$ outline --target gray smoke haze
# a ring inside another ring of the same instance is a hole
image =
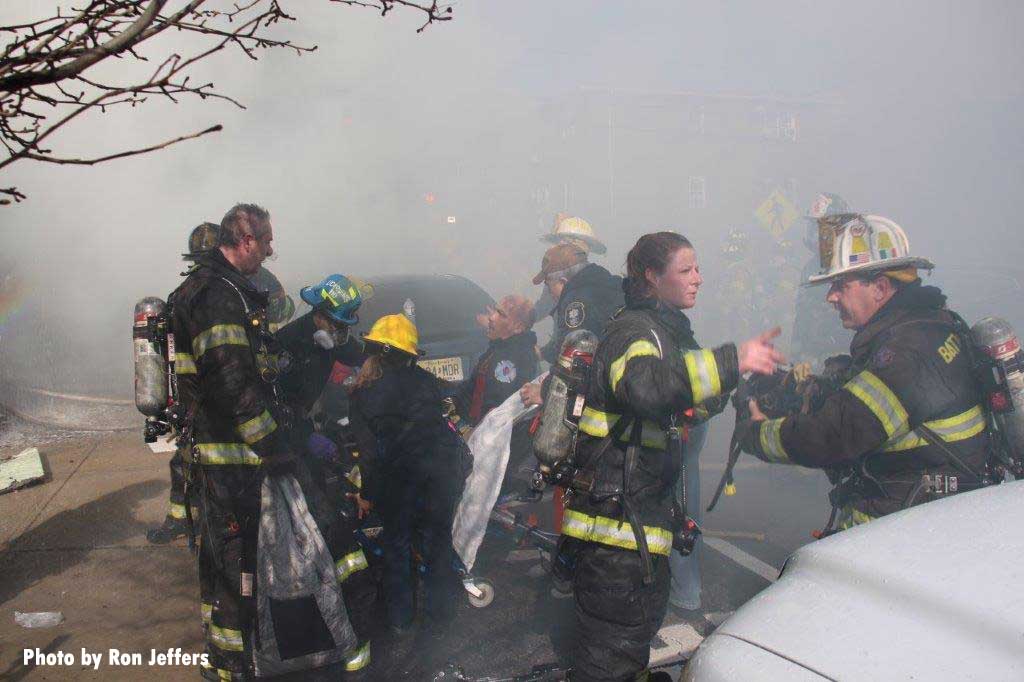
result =
[[[617,273],[637,236],[653,229],[676,228],[695,243],[706,279],[695,317],[699,339],[719,343],[729,326],[715,311],[716,294],[729,284],[719,255],[724,235],[734,226],[766,238],[752,213],[776,187],[784,191],[802,216],[818,191],[841,193],[855,210],[890,216],[908,231],[913,251],[938,263],[933,278],[970,322],[987,313],[1005,316],[1021,330],[1021,241],[1016,200],[1024,181],[1022,46],[1018,36],[1024,9],[1018,2],[603,2],[454,2],[455,20],[415,34],[420,16],[397,11],[387,18],[322,2],[291,3],[299,23],[278,28],[298,43],[319,45],[317,52],[299,57],[280,51],[253,62],[233,51],[215,56],[193,74],[248,106],[244,112],[224,102],[151,102],[137,111],[112,110],[68,129],[58,143],[77,154],[110,153],[224,123],[224,132],[166,150],[93,168],[15,164],[4,179],[29,194],[29,202],[0,210],[4,257],[26,281],[25,303],[2,328],[3,373],[35,386],[129,398],[131,381],[129,329],[132,304],[143,295],[165,295],[177,285],[187,234],[200,221],[217,220],[237,201],[259,202],[272,213],[278,259],[268,264],[292,293],[330,272],[373,274],[458,272],[474,280],[494,295],[541,292],[530,284],[544,248],[538,241],[558,210],[587,218],[610,248],[598,262]],[[798,268],[810,255],[800,243],[804,225],[798,219],[785,237]],[[0,8],[0,23],[42,3]],[[702,183],[703,203],[690,195]]]

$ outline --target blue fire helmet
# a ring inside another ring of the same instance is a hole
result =
[[[359,288],[351,279],[339,274],[331,274],[318,284],[302,288],[300,292],[300,298],[315,309],[322,311],[338,322],[348,325],[355,325],[358,321],[357,312],[362,303],[363,298]]]

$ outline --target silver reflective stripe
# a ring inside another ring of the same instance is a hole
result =
[[[252,445],[270,434],[277,428],[277,424],[268,411],[264,410],[260,415],[251,419],[236,427],[237,432],[247,444]]]
[[[868,370],[864,370],[847,383],[844,388],[864,403],[882,424],[887,435],[890,439],[904,435],[909,431],[909,418],[907,412],[893,392],[878,377]]]
[[[595,437],[602,438],[608,436],[612,429],[622,416],[620,415],[608,413],[589,407],[585,407],[579,423],[579,428],[582,432]],[[653,449],[666,449],[666,434],[658,425],[648,420],[643,420],[641,430],[641,445]],[[619,440],[628,443],[631,433],[632,425],[622,435]]]
[[[194,359],[191,354],[176,351],[174,369],[176,375],[188,375],[197,373],[197,368]]]
[[[212,643],[219,648],[226,651],[242,651],[244,647],[242,632],[238,630],[220,627],[211,623],[208,631],[209,637]]]
[[[792,463],[783,446],[781,438],[781,429],[784,418],[766,420],[760,424],[760,445],[763,453],[769,461],[777,463]]]
[[[205,465],[232,465],[236,464],[253,465],[261,464],[261,458],[252,451],[247,445],[240,443],[199,443],[196,447],[199,453],[199,463]]]
[[[591,516],[575,510],[566,510],[563,519],[562,534],[582,540],[627,549],[637,550],[637,545],[632,526],[628,523],[600,516]],[[644,525],[644,532],[649,551],[654,554],[669,555],[672,545],[672,537],[670,532],[664,529]]]
[[[683,357],[687,370],[693,401],[695,405],[717,396],[721,393],[721,382],[714,356],[711,350],[702,349],[685,353]]]
[[[213,326],[197,335],[192,342],[193,355],[196,360],[200,359],[205,352],[222,345],[232,345],[249,346],[249,341],[244,327],[236,324],[220,324]]]
[[[948,418],[925,422],[924,425],[936,432],[944,442],[951,443],[968,439],[981,433],[986,428],[986,422],[984,414],[979,404],[962,413]],[[914,431],[906,435],[890,440],[881,448],[885,452],[900,452],[928,445],[928,443]]]
[[[360,570],[368,568],[368,563],[361,548],[343,557],[335,562],[336,576],[339,583],[348,579],[351,575]]]

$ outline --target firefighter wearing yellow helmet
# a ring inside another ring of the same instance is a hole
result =
[[[856,331],[850,347],[851,365],[833,393],[808,412],[767,420],[752,400],[749,406],[753,422],[741,441],[744,450],[767,462],[828,469],[837,485],[831,496],[834,511],[827,530],[846,528],[908,507],[986,484],[985,471],[988,443],[981,390],[973,373],[969,356],[969,331],[959,316],[946,308],[946,297],[936,286],[923,286],[918,271],[933,268],[931,261],[913,254],[904,230],[892,220],[881,216],[846,213],[819,218],[820,272],[810,278],[810,284],[828,284],[826,299],[838,313],[843,327]]]
[[[586,252],[601,255],[605,254],[607,249],[605,244],[595,237],[594,231],[589,222],[579,217],[557,214],[552,232],[541,237],[541,241],[551,244],[572,243]]]
[[[350,401],[350,424],[358,446],[363,499],[376,507],[383,523],[382,540],[386,612],[391,629],[398,634],[408,631],[415,617],[415,583],[410,569],[411,543],[417,529],[422,530],[424,561],[431,569],[425,576],[425,613],[438,623],[453,618],[462,584],[453,567],[452,523],[468,469],[468,449],[442,413],[443,396],[438,379],[415,363],[420,354],[418,332],[411,319],[399,313],[378,319],[364,339],[367,352],[371,354],[360,370]]]

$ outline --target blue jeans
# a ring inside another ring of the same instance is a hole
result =
[[[692,553],[685,557],[673,550],[670,554],[669,561],[671,575],[669,603],[679,608],[695,610],[701,607],[701,585],[700,556],[702,552],[702,540],[698,539]],[[675,492],[680,502],[685,483],[687,514],[699,524],[703,525],[703,509],[700,498],[699,454],[705,443],[707,432],[707,423],[705,422],[689,430],[688,439],[683,448],[683,468]]]

